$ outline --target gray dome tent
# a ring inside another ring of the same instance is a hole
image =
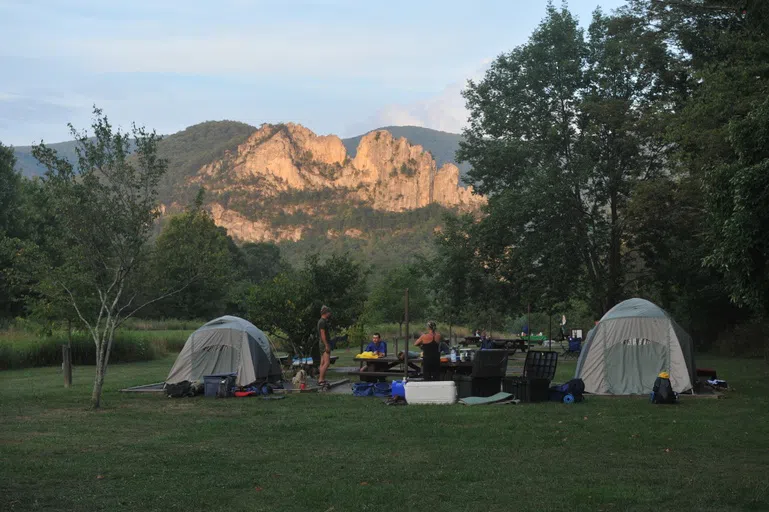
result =
[[[690,337],[663,309],[644,299],[634,298],[622,302],[607,312],[587,336],[576,367],[575,378],[580,378],[585,382],[585,391],[596,394],[647,394],[651,392],[655,380],[660,372],[668,371],[674,391],[679,393],[691,390],[696,379],[696,369],[694,363],[693,344]]]
[[[190,335],[171,370],[166,380],[166,384],[177,384],[184,381],[195,382],[202,381],[204,376],[218,374],[237,373],[236,386],[246,386],[258,380],[278,380],[282,374],[279,361],[273,352],[267,336],[252,324],[242,318],[231,316],[223,316],[205,324]]]

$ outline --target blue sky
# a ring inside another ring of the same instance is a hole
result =
[[[379,126],[410,124],[458,132],[466,117],[460,92],[468,78],[479,78],[492,58],[524,42],[545,14],[546,0],[435,0],[263,0],[136,0],[129,2],[94,0],[0,0],[0,143],[22,145],[40,141],[55,142],[69,139],[66,122],[87,128],[93,103],[102,108],[115,124],[127,128],[132,121],[168,134],[205,120],[233,119],[258,125],[264,122],[296,121],[318,133],[351,136]],[[608,11],[624,4],[624,0],[570,0],[569,7],[585,25],[597,5]]]

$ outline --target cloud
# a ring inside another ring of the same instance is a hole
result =
[[[19,119],[27,123],[54,122],[65,123],[70,119],[74,111],[72,107],[42,98],[33,98],[0,91],[0,128],[9,129],[19,124]]]
[[[286,12],[262,12],[258,3],[238,16],[223,18],[227,9],[183,9],[165,12],[162,16],[121,11],[125,17],[109,12],[89,12],[60,13],[64,21],[52,17],[52,13],[17,3],[5,4],[0,0],[0,16],[15,20],[0,32],[0,57],[15,58],[65,59],[76,64],[73,71],[96,73],[170,73],[215,75],[303,77],[307,79],[329,79],[341,76],[374,80],[396,84],[410,78],[428,83],[435,80],[435,70],[451,62],[451,55],[461,49],[461,42],[448,33],[438,34],[401,27],[367,24],[355,25],[344,19],[315,20],[305,14],[286,19]]]
[[[464,99],[461,94],[466,85],[466,79],[476,80],[482,78],[490,63],[490,59],[485,59],[480,67],[476,68],[465,80],[451,83],[436,95],[420,100],[404,104],[393,104],[386,106],[375,113],[365,124],[358,125],[353,129],[361,132],[384,126],[397,125],[419,126],[447,132],[459,133],[466,125],[468,115]]]
[[[459,84],[452,84],[446,88],[438,95],[424,100],[404,105],[389,105],[380,110],[374,117],[375,123],[381,126],[392,125],[411,125],[425,127],[443,131],[458,133],[464,126],[467,118],[467,114],[461,92],[464,86]]]

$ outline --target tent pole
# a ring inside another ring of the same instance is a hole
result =
[[[404,309],[405,329],[404,358],[404,383],[407,379],[408,375],[408,358],[409,336],[409,291],[406,287],[404,297],[405,311]]]

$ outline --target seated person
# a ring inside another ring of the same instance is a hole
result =
[[[484,350],[493,349],[497,348],[495,343],[494,343],[493,339],[488,338],[484,338],[486,339],[483,339],[480,346],[481,350]]]
[[[439,341],[439,353],[442,355],[446,355],[450,354],[450,347],[448,343],[444,340]]]
[[[366,346],[365,351],[372,352],[376,353],[378,356],[382,357],[387,355],[387,345],[385,341],[381,340],[381,337],[379,333],[374,333],[372,337],[372,341]]]

